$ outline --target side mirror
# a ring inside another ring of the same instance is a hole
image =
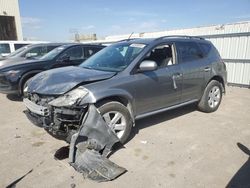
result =
[[[27,53],[25,56],[25,58],[30,58],[38,56],[38,53]]]
[[[145,61],[142,61],[139,67],[139,72],[152,71],[156,70],[158,67],[155,61],[147,60],[143,60]]]

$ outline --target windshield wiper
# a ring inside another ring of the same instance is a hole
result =
[[[92,67],[84,66],[81,68],[90,69],[90,70],[93,69]]]

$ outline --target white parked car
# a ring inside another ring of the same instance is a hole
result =
[[[8,55],[18,49],[24,46],[29,44],[46,43],[45,41],[0,41],[0,60],[2,56],[3,57],[4,57]]]

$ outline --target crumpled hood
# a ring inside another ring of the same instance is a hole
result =
[[[63,94],[80,84],[88,83],[100,80],[102,80],[110,78],[116,74],[116,73],[112,72],[108,72],[88,69],[83,68],[79,67],[69,66],[71,67],[60,68],[54,69],[40,73],[33,77],[31,81],[29,82],[28,87],[28,92],[49,95],[59,95]]]

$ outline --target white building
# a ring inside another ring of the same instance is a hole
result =
[[[18,0],[0,0],[0,40],[23,40],[21,22],[20,18],[19,5]]]

